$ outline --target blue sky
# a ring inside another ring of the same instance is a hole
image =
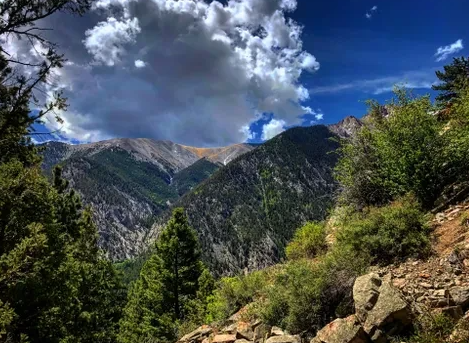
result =
[[[450,63],[453,57],[468,56],[469,52],[465,47],[443,61],[436,62],[435,53],[439,47],[449,45],[461,38],[464,46],[469,42],[469,26],[466,21],[469,11],[469,1],[458,0],[440,1],[435,0],[421,1],[397,1],[337,0],[319,1],[299,0],[297,10],[291,17],[304,25],[303,42],[305,50],[312,51],[321,65],[317,72],[303,76],[301,82],[311,91],[310,100],[305,103],[314,109],[320,109],[324,115],[323,124],[335,123],[349,115],[360,117],[366,113],[364,101],[371,98],[383,102],[392,98],[392,92],[381,89],[385,85],[391,85],[394,80],[422,86],[428,79],[429,83],[436,81],[435,71]],[[413,89],[416,94],[435,94],[429,89],[426,87]],[[258,131],[262,128],[257,124],[253,128]],[[367,18],[366,13],[371,14],[371,18]],[[376,5],[376,10],[370,11]]]
[[[49,25],[60,30],[51,31],[51,39],[57,42],[70,62],[61,71],[60,85],[69,99],[70,111],[62,114],[64,125],[48,121],[46,127],[38,126],[38,131],[60,130],[63,140],[75,143],[119,137],[140,137],[171,140],[183,144],[199,146],[219,146],[244,141],[259,142],[295,125],[327,124],[334,123],[349,115],[360,117],[367,111],[364,101],[371,98],[384,102],[392,97],[391,89],[394,83],[405,83],[418,94],[431,94],[430,85],[437,81],[434,71],[451,62],[453,57],[468,56],[469,28],[467,24],[469,1],[465,0],[373,0],[230,0],[205,2],[201,0],[122,0],[118,2],[103,1],[83,18],[67,18],[68,25],[64,29],[62,16],[50,21]],[[23,42],[10,42],[11,50],[21,52]],[[298,37],[299,25],[289,22],[290,17],[302,27],[302,34]]]

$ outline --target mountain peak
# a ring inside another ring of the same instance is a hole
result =
[[[343,138],[349,137],[355,134],[363,125],[363,124],[360,120],[353,116],[348,116],[343,119],[337,123],[328,126],[331,131],[335,133],[339,136]]]

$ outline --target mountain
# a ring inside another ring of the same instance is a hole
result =
[[[346,138],[352,136],[364,125],[362,121],[353,116],[347,116],[339,122],[335,124],[329,125],[328,128],[333,132],[342,138]]]
[[[339,157],[333,153],[339,146],[337,138],[350,136],[361,126],[360,121],[350,116],[336,125],[292,128],[275,137],[258,148],[238,157],[226,166],[216,171],[213,175],[173,204],[184,207],[191,225],[197,230],[205,261],[216,274],[234,274],[245,269],[251,270],[258,269],[274,264],[284,256],[284,248],[296,229],[307,221],[319,221],[325,218],[334,201],[337,185],[333,178],[333,169]],[[169,210],[159,217],[146,240],[150,242],[157,238],[169,217]]]
[[[43,144],[43,168],[48,174],[57,163],[63,166],[63,175],[80,194],[85,204],[92,206],[95,220],[99,229],[101,246],[114,261],[136,256],[144,246],[144,239],[156,216],[166,209],[181,196],[206,179],[215,171],[238,156],[254,149],[253,145],[239,144],[221,148],[198,148],[186,146],[167,141],[157,141],[149,139],[114,139],[90,144],[73,145],[57,142],[50,142]]]

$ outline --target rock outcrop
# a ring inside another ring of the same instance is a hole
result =
[[[352,315],[344,319],[340,318],[335,320],[326,326],[318,332],[315,338],[310,343],[339,343],[337,342],[346,343],[366,343],[370,342],[369,336],[365,332],[358,319],[356,315]]]
[[[250,322],[246,322],[239,319],[238,316],[234,315],[228,320],[233,323],[219,330],[206,326],[202,326],[181,338],[177,343],[301,343],[301,340],[299,336],[291,335],[276,327],[272,327],[265,324],[261,320],[257,320]]]
[[[398,334],[407,328],[412,323],[412,314],[410,305],[406,302],[402,294],[388,280],[384,280],[377,274],[371,273],[357,278],[354,284],[353,291],[353,296],[356,313],[344,319],[339,318],[330,323],[318,332],[316,336],[310,343],[365,343],[370,342],[383,343],[388,342],[388,335],[394,335]]]
[[[412,323],[412,316],[409,304],[405,300],[400,292],[389,282],[384,281],[376,274],[373,273],[357,278],[353,288],[353,294],[357,317],[362,324],[365,331],[373,342],[386,342],[386,335],[396,335]]]

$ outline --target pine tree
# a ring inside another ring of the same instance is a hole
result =
[[[168,341],[176,339],[177,324],[186,318],[189,313],[192,301],[197,298],[199,290],[199,280],[205,268],[200,260],[200,252],[196,233],[189,225],[182,208],[178,208],[173,211],[173,215],[168,224],[161,234],[156,244],[155,252],[145,264],[137,281],[132,285],[128,298],[128,303],[124,311],[124,317],[121,323],[119,342],[128,343],[150,338],[160,341]]]
[[[61,169],[56,169],[52,186],[41,173],[40,160],[36,147],[31,143],[30,135],[34,134],[33,124],[52,111],[66,109],[65,99],[58,92],[52,101],[40,101],[45,85],[51,82],[50,76],[52,69],[62,67],[64,58],[56,49],[55,45],[42,35],[46,30],[35,26],[36,21],[59,11],[83,14],[91,5],[91,0],[39,0],[29,1],[5,0],[0,2],[0,13],[3,19],[0,23],[0,38],[23,38],[31,44],[39,44],[47,51],[39,63],[16,59],[7,49],[3,44],[0,50],[0,342],[58,342],[115,342],[118,322],[120,318],[123,294],[119,279],[112,264],[104,259],[97,245],[97,230],[92,221],[89,209],[83,209],[78,196],[61,177]],[[29,107],[31,103],[42,110],[32,112]]]
[[[449,65],[444,66],[444,71],[437,71],[436,75],[441,82],[440,84],[432,86],[432,89],[441,92],[436,98],[437,102],[444,105],[451,101],[458,96],[459,92],[463,89],[465,84],[469,81],[469,58],[459,57],[461,58],[454,58],[453,62]]]
[[[52,187],[41,173],[39,166],[25,168],[19,160],[0,165],[0,214],[0,341],[8,340],[12,342],[114,342],[123,299],[122,288],[118,277],[111,263],[102,258],[97,247],[97,230],[92,222],[89,210],[82,211],[78,196],[73,192],[66,189],[66,183],[60,177],[60,169],[55,172],[55,187]]]

